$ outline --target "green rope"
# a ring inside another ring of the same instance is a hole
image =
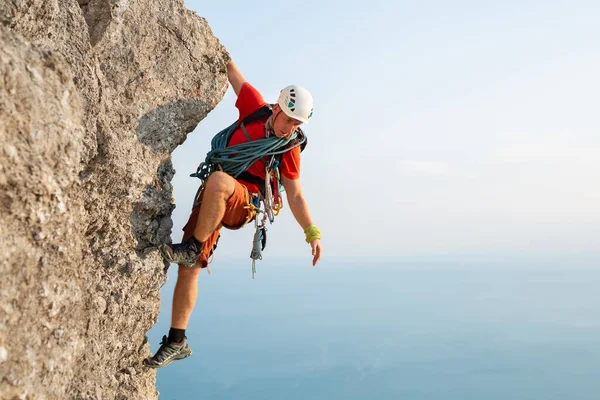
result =
[[[275,136],[271,136],[267,138],[263,138],[227,147],[227,145],[234,131],[239,127],[237,121],[215,135],[211,142],[211,150],[207,153],[205,161],[199,165],[196,173],[189,175],[192,177],[196,177],[204,181],[220,166],[223,171],[232,176],[236,177],[240,174],[248,169],[257,161],[263,157],[282,154],[293,148],[302,144],[306,139],[302,134],[302,140],[298,140],[292,147],[288,146],[290,142],[298,137],[299,134],[297,130],[288,138],[279,138]]]

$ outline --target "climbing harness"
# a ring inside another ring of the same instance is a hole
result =
[[[210,175],[216,171],[222,171],[237,179],[256,184],[261,192],[250,194],[250,204],[246,207],[248,211],[247,223],[254,219],[255,223],[255,231],[252,249],[250,256],[252,260],[252,280],[256,272],[256,261],[262,259],[262,252],[266,246],[266,221],[272,224],[283,206],[281,194],[281,177],[279,171],[280,159],[284,153],[298,146],[303,150],[306,145],[306,137],[299,127],[289,138],[280,138],[269,133],[265,124],[265,137],[252,141],[246,129],[246,125],[269,118],[272,114],[272,108],[269,104],[240,121],[235,122],[215,135],[211,142],[211,149],[207,154],[205,159],[191,176],[199,178],[202,182],[196,194],[193,207],[197,206],[201,202],[200,195]],[[265,180],[246,172],[255,162],[261,160],[265,161]],[[229,142],[234,133],[239,127],[249,141],[227,147]]]

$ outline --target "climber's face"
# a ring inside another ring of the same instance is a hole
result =
[[[281,109],[277,103],[273,107],[273,115],[272,128],[275,135],[280,138],[286,138],[288,137],[299,128],[302,122],[287,115]]]

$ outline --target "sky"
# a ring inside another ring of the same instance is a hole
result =
[[[301,183],[315,223],[322,230],[323,258],[362,260],[413,258],[474,259],[481,257],[533,261],[559,260],[570,265],[597,265],[600,260],[600,23],[600,3],[596,1],[376,1],[319,1],[251,3],[235,1],[225,3],[187,0],[185,5],[205,19],[247,79],[270,102],[275,102],[280,89],[293,83],[305,86],[315,98],[314,116],[304,128],[310,142],[302,155]],[[178,243],[199,181],[189,177],[209,150],[212,136],[237,118],[234,93],[230,88],[222,101],[172,155],[177,173],[173,180],[175,202],[173,240]],[[303,259],[310,266],[310,250],[287,205],[270,229],[264,257]],[[253,227],[223,233],[214,261],[249,258]]]

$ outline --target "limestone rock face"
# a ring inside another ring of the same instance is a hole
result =
[[[213,35],[206,21],[185,8],[182,0],[14,0],[0,2],[0,399],[156,399],[155,372],[142,367],[141,361],[150,354],[145,334],[155,324],[160,305],[159,289],[164,282],[166,267],[152,243],[168,242],[172,226],[170,215],[173,209],[170,181],[174,173],[169,155],[222,98],[227,88],[225,65],[229,55]]]

